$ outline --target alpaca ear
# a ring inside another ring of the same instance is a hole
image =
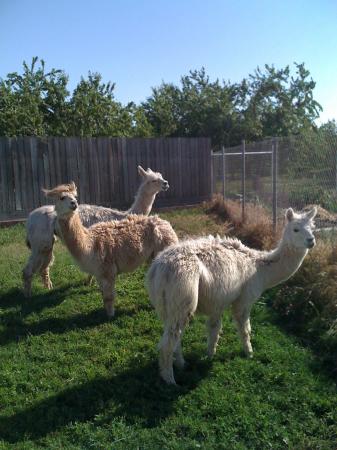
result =
[[[43,188],[41,189],[45,196],[51,198],[57,198],[58,196],[57,194],[52,192],[52,190],[47,189]]]
[[[317,208],[315,207],[310,211],[309,211],[306,215],[309,220],[311,220],[316,216],[317,212]]]
[[[292,208],[288,208],[290,209],[287,209],[286,213],[286,217],[289,222],[293,220],[294,218],[294,212]]]
[[[145,177],[147,174],[145,170],[139,165],[138,168],[138,172],[140,176]]]
[[[77,188],[74,182],[75,181],[71,181],[68,185],[69,187],[69,191],[75,195],[76,197],[77,195]]]
[[[152,168],[147,168],[147,174],[150,174],[154,172],[150,169]]]

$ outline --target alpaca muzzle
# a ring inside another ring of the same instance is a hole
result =
[[[310,249],[314,247],[316,243],[315,240],[315,238],[308,238],[307,241],[307,245],[308,249]]]
[[[167,191],[169,189],[169,185],[167,181],[164,181],[162,184],[162,189],[163,191]]]

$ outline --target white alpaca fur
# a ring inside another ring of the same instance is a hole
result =
[[[24,288],[24,293],[28,298],[31,294],[31,284],[33,275],[39,271],[41,275],[43,283],[49,289],[53,288],[49,273],[49,269],[53,261],[53,248],[57,232],[56,225],[56,214],[54,205],[46,205],[32,211],[27,219],[26,228],[27,233],[26,238],[27,245],[31,250],[31,254],[27,263],[23,270]],[[100,206],[81,204],[78,209],[81,220],[84,226],[89,227],[96,223],[114,220],[121,220],[125,218],[130,214],[139,214],[148,215],[151,211],[153,203],[157,194],[161,191],[166,191],[169,187],[168,181],[164,180],[161,174],[154,172],[148,168],[146,172],[141,166],[138,166],[138,172],[142,179],[142,182],[137,192],[134,202],[128,211],[121,211]]]
[[[222,315],[225,308],[231,306],[234,318],[247,356],[251,357],[253,352],[250,339],[251,335],[250,312],[253,304],[265,290],[291,277],[299,268],[309,249],[315,245],[315,239],[312,233],[313,225],[312,220],[316,214],[316,209],[304,214],[296,214],[291,208],[286,211],[286,223],[281,241],[276,249],[270,252],[254,250],[243,245],[239,240],[230,238],[209,237],[183,241],[162,251],[153,262],[147,274],[147,283],[150,299],[159,317],[164,323],[164,333],[161,340],[159,364],[162,378],[168,383],[175,383],[172,363],[175,355],[175,365],[183,367],[184,363],[181,347],[181,336],[186,325],[195,312],[208,315],[208,354],[211,358],[215,353],[222,322]]]
[[[167,246],[177,243],[178,239],[171,225],[157,216],[149,216],[131,214],[123,220],[98,223],[87,228],[82,225],[80,217],[76,198],[77,192],[75,183],[61,185],[51,190],[44,190],[47,196],[56,200],[55,210],[57,217],[57,227],[67,248],[79,266],[83,271],[96,277],[103,294],[104,305],[109,316],[114,316],[115,280],[118,274],[133,271],[143,263],[154,257]]]

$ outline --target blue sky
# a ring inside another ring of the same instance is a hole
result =
[[[294,62],[304,62],[317,83],[314,93],[315,98],[324,108],[320,121],[337,118],[337,0],[284,0],[280,1],[254,0],[179,0],[93,0],[0,0],[0,77],[5,77],[8,72],[21,70],[23,60],[30,61],[34,54],[46,60],[47,68],[63,68],[70,78],[70,88],[74,88],[82,75],[86,76],[89,70],[101,72],[105,81],[111,80],[116,83],[115,95],[117,100],[126,103],[132,100],[138,103],[150,95],[152,86],[157,86],[163,81],[178,83],[181,75],[204,66],[211,79],[217,78],[237,82],[265,63],[272,64],[279,68]]]

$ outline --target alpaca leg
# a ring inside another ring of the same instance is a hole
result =
[[[23,273],[24,289],[24,294],[27,298],[31,296],[31,288],[32,278],[35,272],[36,273],[39,269],[43,261],[43,257],[41,253],[41,252],[32,251],[32,252],[26,265],[23,270],[22,275]]]
[[[181,335],[176,346],[176,348],[174,352],[174,365],[178,368],[183,369],[185,365],[185,361],[183,356],[181,342]]]
[[[93,286],[94,284],[94,277],[92,275],[88,275],[85,280],[84,283],[84,285],[89,286]]]
[[[244,351],[247,357],[253,357],[253,351],[251,343],[251,328],[249,316],[250,314],[250,306],[243,306],[239,303],[233,305],[233,314],[234,320],[237,326],[238,332],[243,345]]]
[[[169,384],[176,384],[174,377],[173,366],[173,356],[174,352],[178,347],[179,342],[181,335],[181,331],[178,325],[174,324],[175,325],[166,325],[164,331],[161,341],[159,345],[160,351],[159,361],[160,373],[161,377]]]
[[[218,318],[211,318],[207,321],[208,337],[208,346],[207,353],[209,358],[212,358],[215,354],[218,341],[222,326],[222,322],[221,318],[216,317]]]
[[[104,280],[99,282],[100,285],[102,290],[104,306],[108,317],[113,317],[115,313],[114,307],[115,293],[114,281],[106,280]]]
[[[51,248],[51,249],[43,254],[43,260],[42,264],[40,268],[40,272],[43,283],[46,288],[50,290],[53,286],[51,281],[50,278],[49,270],[54,261],[53,248]]]

